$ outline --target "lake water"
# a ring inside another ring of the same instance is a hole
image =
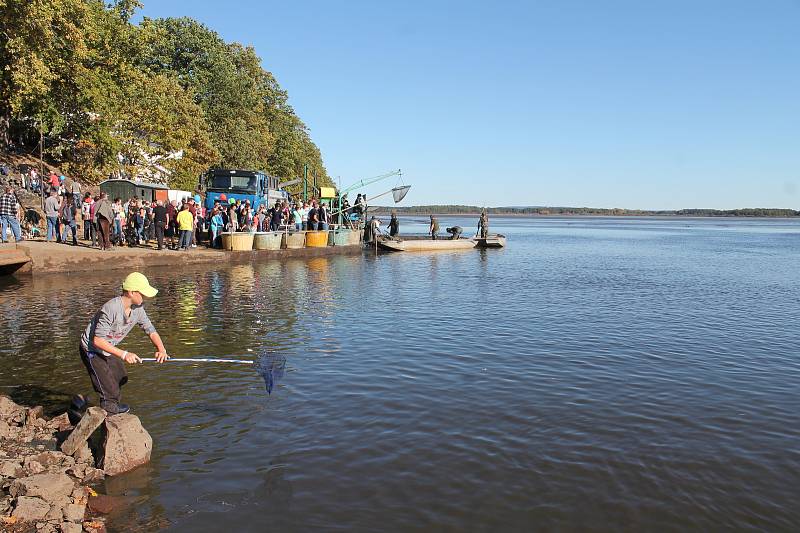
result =
[[[796,530],[800,522],[800,220],[557,218],[493,218],[492,229],[509,235],[507,250],[352,256],[146,271],[160,294],[146,306],[173,356],[253,358],[267,355],[278,370],[269,395],[263,379],[248,364],[145,364],[132,368],[123,395],[155,439],[152,464],[105,484],[108,493],[127,496],[132,505],[111,521],[118,531],[305,531],[321,529],[354,531],[711,530]],[[77,352],[78,337],[94,311],[117,292],[120,274],[0,281],[0,392],[56,410],[74,393],[91,391]],[[124,346],[144,356],[150,343],[135,330]],[[474,232],[477,219],[442,218],[442,227],[457,223]],[[424,217],[402,219],[402,231],[424,227]]]

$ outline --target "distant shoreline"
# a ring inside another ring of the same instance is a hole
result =
[[[589,217],[630,218],[728,218],[732,219],[763,218],[782,218],[791,219],[800,217],[800,212],[789,209],[761,208],[751,208],[731,210],[689,209],[674,211],[647,211],[612,209],[572,208],[486,208],[487,214],[491,216],[498,216],[528,218]],[[398,215],[415,216],[479,216],[482,209],[471,206],[438,206],[391,207],[379,206],[369,209],[369,214],[388,215],[395,211]]]

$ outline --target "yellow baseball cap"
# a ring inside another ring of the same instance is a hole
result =
[[[144,296],[150,298],[154,297],[158,292],[158,290],[152,287],[145,276],[138,272],[132,272],[127,276],[123,282],[122,288],[123,290],[140,292]]]

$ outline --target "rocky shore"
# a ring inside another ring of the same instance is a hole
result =
[[[99,494],[93,489],[108,476],[121,474],[148,462],[152,448],[152,439],[136,416],[128,414],[109,416],[100,407],[90,407],[76,425],[72,425],[66,413],[48,420],[43,414],[43,407],[23,407],[5,396],[0,396],[0,530],[17,532],[34,531],[45,533],[79,533],[83,531],[94,533],[106,531],[104,514],[110,511],[109,497]]]

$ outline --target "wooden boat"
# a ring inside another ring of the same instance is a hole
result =
[[[410,235],[394,239],[386,237],[381,238],[378,242],[378,248],[388,251],[429,251],[470,249],[479,248],[499,248],[505,246],[506,240],[505,236],[499,235],[491,235],[485,239],[471,238],[465,238],[453,239],[447,238],[434,240],[427,236],[420,236]]]

